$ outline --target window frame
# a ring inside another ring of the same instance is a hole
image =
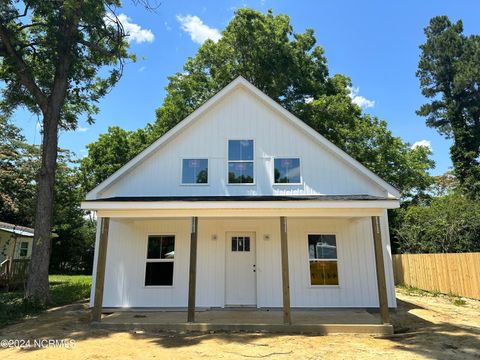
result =
[[[226,184],[229,186],[252,186],[256,185],[256,160],[255,162],[256,156],[256,150],[255,148],[256,140],[252,137],[248,138],[230,138],[226,139]],[[249,183],[229,183],[229,164],[232,163],[252,163],[253,175],[253,182]],[[252,141],[253,145],[252,154],[252,160],[229,160],[229,141]]]
[[[209,186],[210,184],[210,158],[206,157],[184,157],[180,159],[180,185],[183,186]],[[184,183],[183,180],[183,161],[185,160],[207,160],[207,183]]]
[[[340,288],[342,283],[341,282],[342,277],[340,276],[339,255],[339,237],[337,232],[333,232],[329,231],[328,232],[320,231],[318,232],[308,232],[305,237],[307,242],[306,250],[307,266],[307,276],[308,280],[307,280],[309,288]],[[311,235],[335,235],[337,255],[335,259],[310,259],[310,256],[308,242],[308,237]],[[311,283],[310,262],[315,260],[322,261],[337,261],[337,268],[338,284],[334,285],[325,284],[321,285],[315,285]]]
[[[302,164],[303,166],[303,161],[301,157],[299,156],[276,156],[272,157],[272,185],[275,186],[296,186],[303,185],[303,169]],[[300,182],[296,183],[279,183],[275,182],[275,160],[277,160],[278,159],[298,159],[299,161],[300,175]]]
[[[176,251],[177,241],[177,234],[174,232],[170,232],[160,233],[154,232],[156,233],[150,233],[146,234],[146,239],[144,249],[145,247],[143,274],[142,282],[143,284],[143,288],[175,288],[175,277],[176,267],[175,262],[176,258],[175,254],[173,259],[148,259],[148,253],[149,237],[162,236],[174,236],[174,251]],[[172,281],[172,285],[146,285],[145,282],[147,263],[149,262],[172,262],[173,264]]]
[[[20,242],[19,251],[19,257],[24,258],[24,257],[28,257],[29,247],[30,249],[29,241],[22,241]],[[26,254],[24,255],[22,255],[22,250],[25,250],[26,252]],[[22,244],[23,245],[26,244],[26,248],[22,248]]]

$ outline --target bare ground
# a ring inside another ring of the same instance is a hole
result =
[[[236,359],[274,358],[283,359],[363,359],[372,358],[395,359],[480,359],[480,301],[466,300],[466,304],[462,306],[453,305],[451,299],[445,296],[431,296],[413,293],[401,289],[397,290],[398,308],[392,315],[392,321],[395,327],[396,335],[384,338],[365,335],[333,335],[329,336],[287,335],[256,333],[216,333],[210,334],[188,333],[178,333],[111,332],[100,330],[94,330],[89,327],[89,314],[85,303],[78,303],[51,310],[38,316],[0,330],[0,339],[62,339],[66,338],[75,340],[75,346],[70,348],[56,347],[22,349],[18,348],[0,349],[0,359],[67,359],[71,360],[90,359],[191,359],[205,358]]]

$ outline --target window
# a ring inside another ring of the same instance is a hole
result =
[[[20,245],[20,249],[19,256],[22,257],[26,257],[28,254],[29,243],[27,242],[21,242]]]
[[[182,184],[208,184],[208,159],[183,159],[182,164]]]
[[[247,237],[238,236],[240,237],[232,237],[232,251],[235,252],[249,252],[250,250],[250,237],[246,236]]]
[[[254,144],[253,140],[228,140],[228,184],[254,184]]]
[[[308,242],[309,260],[311,285],[338,285],[337,252],[336,239],[336,235],[308,235]]]
[[[294,183],[298,184],[301,183],[300,170],[300,158],[275,158],[274,161],[274,183],[277,184]]]
[[[148,237],[148,242],[146,266],[145,279],[145,286],[173,286],[174,255],[174,251],[175,237],[172,235],[155,235]]]

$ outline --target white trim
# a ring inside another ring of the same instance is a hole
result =
[[[120,201],[87,201],[81,203],[81,208],[87,210],[113,210],[146,209],[357,209],[361,208],[368,209],[389,209],[398,208],[399,204],[398,200],[370,200],[348,201],[322,201],[307,200],[303,201],[168,201],[164,202],[160,201],[145,202],[141,201],[136,202]]]
[[[149,157],[162,146],[166,144],[177,136],[190,125],[194,121],[211,108],[225,96],[238,87],[242,86],[254,94],[264,102],[282,115],[295,126],[303,131],[335,155],[382,188],[388,193],[389,197],[396,198],[400,197],[399,191],[378,176],[352,157],[336,146],[301,120],[288,111],[241,76],[239,76],[192,113],[161,137],[109,177],[85,195],[87,199],[95,199],[103,191],[137,166],[140,162]]]

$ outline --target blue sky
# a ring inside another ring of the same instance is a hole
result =
[[[93,141],[110,126],[117,125],[127,129],[137,129],[155,120],[155,109],[162,104],[169,75],[181,70],[187,58],[194,55],[203,40],[208,37],[216,39],[230,21],[236,8],[250,7],[263,11],[272,9],[274,14],[283,13],[289,15],[295,31],[302,32],[307,28],[313,28],[319,45],[324,48],[331,74],[341,73],[351,77],[353,82],[355,101],[364,106],[365,111],[386,120],[394,134],[413,144],[420,141],[431,145],[436,166],[432,174],[442,174],[452,165],[449,156],[450,141],[438,135],[435,129],[426,128],[424,119],[416,115],[415,111],[424,102],[415,73],[419,56],[418,46],[424,42],[423,28],[427,25],[430,18],[437,15],[448,15],[452,21],[463,19],[465,34],[480,33],[480,2],[463,0],[449,1],[445,0],[361,1],[295,1],[281,0],[213,1],[161,0],[161,6],[154,12],[146,11],[129,0],[124,0],[124,7],[118,11],[132,36],[131,47],[138,57],[138,62],[127,65],[123,77],[118,84],[99,104],[101,110],[94,125],[88,125],[81,121],[78,131],[60,134],[60,146],[74,151],[78,157],[86,156],[85,145]],[[18,110],[14,119],[30,142],[39,143],[40,139],[37,124],[37,117]]]

